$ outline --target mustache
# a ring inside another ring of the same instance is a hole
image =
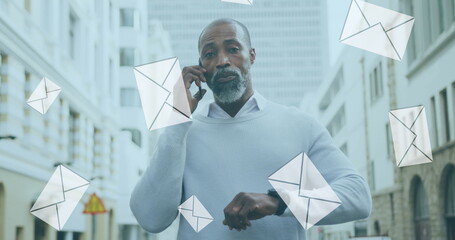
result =
[[[212,79],[212,82],[217,79],[223,76],[224,75],[233,75],[240,76],[241,74],[238,70],[230,68],[220,68],[222,69],[218,69],[213,75],[211,81]]]

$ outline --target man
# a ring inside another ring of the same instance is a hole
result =
[[[160,232],[169,226],[178,215],[178,206],[192,195],[197,197],[213,217],[214,221],[197,234],[185,220],[180,222],[178,239],[305,239],[305,232],[295,217],[283,205],[283,200],[273,191],[267,192],[272,188],[267,180],[269,176],[301,152],[305,152],[341,200],[342,204],[317,224],[336,224],[368,217],[371,210],[371,197],[365,181],[353,168],[350,162],[333,143],[327,131],[313,119],[294,108],[282,106],[266,100],[258,93],[253,90],[250,69],[256,58],[255,49],[251,47],[250,37],[247,29],[243,24],[231,19],[219,19],[208,25],[200,35],[199,42],[200,64],[183,68],[182,74],[192,114],[207,91],[203,90],[192,95],[189,89],[194,82],[199,87],[203,81],[212,89],[215,101],[208,106],[202,114],[193,114],[193,121],[168,127],[161,136],[151,162],[143,177],[134,189],[130,202],[131,208],[140,225],[149,232]]]

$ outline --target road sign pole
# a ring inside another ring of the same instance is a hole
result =
[[[96,228],[96,214],[92,214],[92,240],[95,240]]]

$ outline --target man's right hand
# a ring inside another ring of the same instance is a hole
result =
[[[187,96],[191,111],[191,113],[193,113],[197,107],[198,103],[203,97],[207,91],[203,88],[201,92],[197,91],[193,96],[190,91],[190,88],[193,82],[199,87],[201,87],[201,82],[206,82],[206,80],[204,74],[207,70],[202,67],[197,65],[193,66],[190,66],[184,67],[182,71],[182,75],[186,91]]]

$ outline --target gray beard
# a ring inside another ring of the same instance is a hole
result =
[[[233,103],[241,99],[241,97],[245,94],[247,82],[246,80],[240,73],[237,78],[228,82],[220,83],[215,81],[215,74],[210,80],[210,84],[208,84],[212,91],[216,100],[223,104],[228,104]]]

